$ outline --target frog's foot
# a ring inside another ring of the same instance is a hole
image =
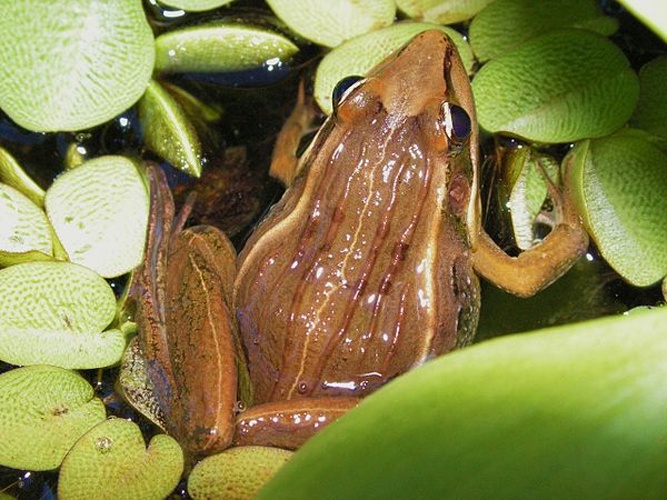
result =
[[[529,297],[546,287],[569,270],[579,257],[587,251],[589,239],[573,203],[567,185],[559,188],[542,168],[542,173],[547,185],[549,196],[556,212],[554,228],[542,242],[514,257],[507,255],[482,228],[473,253],[473,263],[476,272],[501,288],[520,297]]]
[[[320,397],[288,400],[257,405],[239,414],[236,423],[236,431],[234,441],[234,446],[245,446],[252,445],[277,447],[285,449],[296,449],[322,428],[338,418],[357,405],[361,399],[352,397]]]

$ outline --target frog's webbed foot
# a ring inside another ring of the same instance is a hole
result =
[[[528,297],[545,288],[569,270],[579,257],[584,254],[588,246],[588,237],[573,203],[567,185],[559,188],[542,168],[542,173],[547,185],[548,193],[556,211],[555,226],[543,241],[515,257],[511,257],[497,245],[485,231],[481,229],[473,254],[473,264],[476,272],[501,288],[520,297]]]

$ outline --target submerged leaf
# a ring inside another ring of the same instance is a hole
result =
[[[257,498],[353,498],[376,499],[422,498],[478,498],[511,499],[529,496],[535,498],[634,498],[640,491],[642,498],[663,498],[665,493],[664,471],[667,466],[667,427],[663,424],[667,408],[664,386],[667,375],[667,308],[621,316],[492,340],[440,357],[388,384],[305,444],[262,490]]]
[[[31,366],[12,370],[0,375],[0,464],[6,467],[34,470],[48,470],[57,468],[72,445],[89,429],[105,419],[105,407],[101,400],[94,398],[94,390],[87,381],[75,372],[51,366]]]
[[[10,153],[5,149],[0,146],[0,181],[11,186],[29,198],[37,206],[42,207],[45,193],[43,189],[31,178],[26,173]]]
[[[0,22],[0,106],[17,124],[34,131],[80,130],[103,123],[131,106],[143,93],[153,70],[154,50],[152,31],[146,19],[140,0],[69,0],[65,2],[44,2],[40,0],[5,1]]]
[[[138,500],[159,500],[166,497],[177,485],[183,470],[184,463],[182,451],[174,439],[164,434],[153,436],[147,449],[140,428],[133,422],[122,419],[112,418],[98,425],[85,434],[74,446],[63,461],[58,484],[58,499],[70,500],[95,498],[99,500],[124,498]]]
[[[126,344],[124,335],[118,330],[103,331],[115,317],[116,305],[114,293],[104,279],[89,269],[69,262],[27,262],[0,270],[0,360],[19,365],[48,364],[69,368],[95,368],[107,366],[119,362]]]
[[[607,135],[622,126],[629,118],[637,101],[639,90],[638,80],[627,59],[618,47],[604,37],[586,30],[564,29],[532,39],[514,50],[487,63],[477,74],[472,83],[480,126],[490,132],[499,132],[521,137],[531,141],[551,143],[568,142]]]

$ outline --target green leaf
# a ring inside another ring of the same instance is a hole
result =
[[[253,446],[230,448],[219,454],[205,458],[195,466],[188,479],[188,494],[195,499],[253,498],[257,492],[293,454],[293,452],[276,448]]]
[[[67,262],[30,262],[16,265],[0,270],[0,360],[17,365],[49,364],[66,368],[96,368],[112,365],[120,360],[126,344],[124,335],[118,330],[103,331],[115,317],[116,305],[114,293],[104,279],[87,268]]]
[[[133,422],[124,419],[112,418],[98,425],[85,434],[74,446],[63,461],[59,478],[58,497],[63,500],[86,500],[92,498],[97,500],[126,498],[136,500],[159,500],[167,497],[177,485],[183,470],[184,462],[183,453],[176,441],[172,438],[164,434],[153,436],[147,449],[140,428]]]
[[[327,114],[331,114],[333,108],[331,100],[332,92],[337,83],[345,77],[352,75],[365,75],[375,66],[408,42],[418,34],[429,29],[435,29],[445,32],[455,43],[467,70],[471,71],[473,64],[472,54],[469,46],[462,36],[453,29],[430,23],[400,22],[389,27],[372,32],[344,42],[326,55],[317,67],[314,88],[314,97],[321,109]]]
[[[4,182],[19,191],[30,199],[36,206],[43,207],[44,190],[31,179],[10,153],[5,149],[0,146],[0,181]]]
[[[525,41],[558,29],[570,27],[590,29],[606,36],[613,34],[619,26],[616,19],[603,15],[598,2],[594,0],[551,0],[547,2],[537,2],[529,0],[495,0],[472,20],[469,34],[472,47],[478,59],[484,61],[500,56],[519,46]]]
[[[212,10],[231,3],[232,0],[161,0],[160,3],[172,7],[192,12],[198,12]]]
[[[642,498],[663,498],[665,491],[664,471],[667,464],[667,427],[663,424],[667,406],[663,385],[667,374],[667,308],[491,340],[444,356],[406,374],[364,400],[361,405],[306,443],[263,489],[257,498],[359,498],[370,499],[429,498],[634,498],[640,491]]]
[[[571,152],[567,161],[570,166],[567,174],[574,193],[578,208],[587,229],[606,261],[629,282],[637,286],[647,286],[657,282],[667,275],[667,253],[664,246],[667,241],[667,226],[664,222],[667,204],[667,154],[647,139],[646,134],[627,131],[612,136],[580,143]]]
[[[143,97],[139,102],[139,116],[142,126],[145,145],[152,151],[166,160],[173,166],[195,177],[200,177],[202,168],[202,157],[201,144],[196,130],[179,104],[157,81],[152,80]]]
[[[72,445],[89,429],[105,419],[105,407],[101,400],[94,398],[94,391],[90,384],[75,372],[51,366],[31,366],[11,370],[0,375],[0,464],[6,467],[34,470],[48,470],[57,468]]]
[[[65,2],[44,2],[40,0],[5,1],[0,22],[0,106],[17,124],[34,131],[78,130],[101,124],[134,104],[144,91],[153,69],[154,51],[152,32],[147,22],[140,0],[69,0]]]
[[[667,79],[667,56],[661,56],[644,65],[639,72],[640,91],[639,100],[630,122],[632,126],[645,130],[657,136],[667,138],[667,94],[665,90],[665,83]]]
[[[334,47],[346,40],[391,25],[394,21],[396,10],[395,2],[390,0],[376,0],[372,2],[361,2],[354,0],[266,0],[270,7],[277,16],[291,29],[298,34],[315,43],[329,47]]]
[[[648,27],[661,37],[663,41],[667,42],[667,19],[664,15],[664,3],[660,0],[619,0],[619,2],[638,18],[644,25]]]
[[[411,18],[423,21],[444,24],[452,24],[467,20],[474,16],[493,0],[396,0],[397,8]]]
[[[617,46],[602,36],[586,30],[564,29],[531,40],[505,55],[492,60],[480,70],[473,81],[479,124],[490,133],[498,132],[521,137],[531,141],[551,143],[566,142],[607,135],[622,126],[629,118],[637,101],[639,91],[638,78],[629,66],[628,60]]]
[[[149,202],[147,190],[142,177],[133,161],[121,156],[104,156],[87,161],[80,166],[59,176],[48,190],[45,199],[46,212],[56,233],[71,261],[89,267],[105,277],[114,277],[127,273],[142,261],[148,220]]]
[[[48,260],[52,258],[53,250],[51,227],[44,211],[36,205],[19,191],[8,185],[0,183],[0,265],[8,265],[27,260]]]
[[[231,72],[257,68],[263,65],[273,65],[288,60],[298,52],[298,47],[282,34],[262,26],[254,26],[240,23],[231,19],[222,19],[217,21],[172,31],[160,35],[156,40],[156,70],[163,72]]]

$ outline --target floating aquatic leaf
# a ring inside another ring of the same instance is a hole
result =
[[[204,499],[230,499],[253,498],[257,492],[293,454],[293,452],[276,448],[253,446],[231,448],[216,455],[208,457],[201,461],[195,466],[188,479],[188,492],[195,500]]]
[[[667,241],[667,226],[664,222],[667,206],[667,154],[647,139],[646,134],[628,130],[608,137],[578,143],[571,152],[568,161],[571,165],[568,174],[578,206],[588,230],[606,261],[629,282],[637,286],[647,286],[657,282],[667,275],[667,253],[664,246]]]
[[[557,29],[570,27],[590,29],[606,36],[610,35],[618,28],[618,21],[603,14],[598,2],[594,0],[551,0],[547,2],[536,2],[529,0],[497,0],[492,2],[474,18],[470,26],[470,42],[478,59],[484,61],[503,55],[528,40]],[[566,52],[571,52],[568,47],[559,47]]]
[[[99,500],[124,498],[136,500],[159,500],[165,498],[177,485],[183,470],[184,463],[182,451],[174,439],[164,434],[153,436],[147,449],[140,429],[135,423],[122,419],[112,418],[96,426],[79,439],[64,459],[61,469],[58,487],[58,498],[65,500],[86,500],[92,498]]]
[[[640,491],[642,498],[663,498],[665,491],[664,471],[667,464],[667,428],[664,423],[667,405],[663,387],[667,376],[667,308],[620,316],[492,340],[443,356],[399,378],[364,400],[360,405],[305,444],[259,493],[258,498],[332,498],[396,499],[403,498],[522,498],[528,495],[535,498],[632,498]]]
[[[154,60],[153,32],[147,22],[140,0],[69,0],[65,2],[44,2],[40,0],[7,1],[3,6],[3,14],[0,18],[0,106],[18,125],[36,131],[80,130],[105,122],[132,105],[144,91],[152,72]]]
[[[663,138],[667,138],[667,92],[665,92],[665,83],[667,79],[667,56],[661,56],[644,65],[639,72],[640,92],[639,101],[630,122],[633,126],[647,131]]]
[[[171,7],[185,10],[186,11],[197,12],[211,10],[225,5],[231,3],[232,0],[161,0],[160,3]]]
[[[444,32],[452,38],[458,49],[467,70],[472,70],[473,59],[470,47],[460,34],[453,29],[430,23],[402,22],[380,30],[375,31],[347,41],[334,49],[324,57],[318,66],[315,79],[314,96],[321,109],[329,115],[332,111],[331,97],[333,89],[340,80],[351,75],[364,75],[393,52],[405,44],[418,34],[429,29],[436,29]]]
[[[34,470],[48,470],[57,468],[72,445],[86,432],[105,418],[105,409],[102,401],[94,397],[94,391],[90,384],[75,372],[52,366],[31,366],[11,370],[0,375],[0,464],[6,467]]]
[[[200,177],[202,168],[202,157],[201,144],[196,130],[185,114],[181,106],[157,81],[153,79],[139,103],[139,115],[142,125],[144,141],[148,148],[166,160],[173,166],[195,177]]]
[[[334,47],[346,40],[391,25],[395,19],[396,6],[394,2],[389,0],[376,0],[372,2],[361,2],[354,0],[268,0],[267,2],[276,15],[295,32],[307,39],[324,46]]]
[[[48,260],[52,258],[53,250],[51,227],[44,211],[36,205],[19,191],[8,185],[0,183],[0,265],[7,265],[28,260]]]
[[[284,35],[265,27],[242,24],[234,20],[221,19],[217,21],[171,31],[160,35],[156,40],[156,70],[166,72],[229,72],[253,69],[266,65],[277,65],[288,60],[298,52],[298,47]]]
[[[397,0],[396,2],[398,9],[405,13],[408,17],[424,21],[445,24],[452,24],[467,20],[474,16],[493,0]]]
[[[27,262],[0,270],[0,360],[19,365],[48,364],[69,368],[96,368],[112,365],[120,360],[126,344],[125,336],[118,330],[103,331],[115,317],[116,305],[114,293],[104,279],[89,269],[69,262]]]
[[[81,264],[94,270],[104,277],[115,277],[128,272],[139,264],[143,255],[148,217],[149,200],[145,184],[134,162],[127,158],[119,156],[102,156],[88,161],[76,168],[66,172],[56,179],[47,192],[45,199],[46,212],[57,235],[72,262]]]
[[[499,132],[521,137],[531,141],[551,143],[568,142],[607,135],[619,128],[629,119],[637,101],[639,88],[637,76],[629,66],[629,62],[618,47],[602,36],[587,30],[563,29],[529,40],[516,49],[485,64],[472,81],[480,126],[493,133]]]

